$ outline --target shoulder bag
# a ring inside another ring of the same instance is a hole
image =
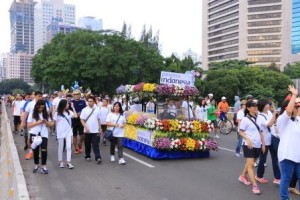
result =
[[[113,132],[115,128],[115,127],[111,130],[107,129],[104,133],[104,138],[109,139],[107,140],[112,141],[113,137]],[[121,115],[122,114],[120,114],[116,122],[117,124],[119,120],[119,119]]]

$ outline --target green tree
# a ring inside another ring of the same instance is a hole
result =
[[[1,82],[0,83],[0,93],[3,94],[3,93],[7,94],[11,94],[13,90],[18,89],[26,92],[30,92],[30,85],[25,82],[21,79],[8,79]]]
[[[288,64],[287,65],[284,69],[284,74],[288,75],[291,79],[299,79],[300,77],[300,62],[296,62],[298,63]]]
[[[59,34],[52,39],[51,43],[45,45],[37,54],[33,60],[33,64],[31,73],[37,83],[46,83],[50,85],[52,89],[60,88],[60,85],[64,85],[69,88],[76,79],[85,90],[89,86],[95,92],[108,92],[113,93],[118,86],[122,84],[135,84],[142,81],[153,82],[158,82],[160,76],[160,72],[163,67],[163,58],[155,49],[149,48],[141,43],[131,39],[129,39],[114,31],[104,31],[100,32],[84,31],[78,31],[67,35]]]
[[[24,90],[20,89],[13,89],[11,93],[14,95],[19,94],[23,94],[26,92]]]
[[[233,60],[227,60],[219,62],[213,62],[209,64],[209,68],[210,70],[223,69],[240,69],[246,67],[254,63],[246,60],[239,60],[235,59]]]

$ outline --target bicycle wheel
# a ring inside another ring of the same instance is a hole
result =
[[[233,125],[231,121],[229,120],[225,120],[227,121],[220,121],[219,124],[219,128],[221,133],[225,135],[228,135],[233,129]]]

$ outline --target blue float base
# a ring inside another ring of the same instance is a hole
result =
[[[126,138],[124,138],[123,141],[123,146],[124,146],[134,151],[149,157],[153,159],[173,159],[192,158],[207,158],[210,156],[210,152],[209,151],[189,152],[180,152],[166,151],[162,151],[152,147],[136,141]]]

